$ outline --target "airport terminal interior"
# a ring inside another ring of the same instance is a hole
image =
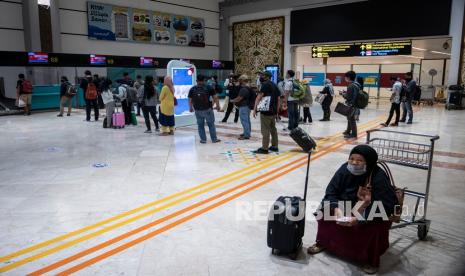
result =
[[[0,0],[0,275],[461,275],[465,273],[465,0],[420,1],[382,0],[193,0],[137,0]]]

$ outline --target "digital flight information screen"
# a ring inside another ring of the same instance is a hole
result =
[[[49,58],[47,53],[29,52],[28,55],[28,62],[32,64],[46,64],[49,62]]]
[[[106,65],[106,58],[105,56],[97,55],[90,55],[90,64],[93,65]]]

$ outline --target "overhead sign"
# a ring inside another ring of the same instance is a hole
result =
[[[334,57],[375,56],[405,55],[410,55],[412,50],[412,44],[411,39],[407,41],[396,41],[374,42],[364,42],[352,44],[344,44],[324,45],[312,46],[312,58],[329,58]]]
[[[325,45],[313,46],[312,49],[312,57],[315,58],[342,57],[348,57],[353,56],[354,50],[353,44],[337,44],[335,45]]]
[[[378,56],[401,55],[411,55],[412,47],[412,43],[409,39],[409,41],[395,41],[377,42],[357,43],[356,46],[360,57],[361,56]]]

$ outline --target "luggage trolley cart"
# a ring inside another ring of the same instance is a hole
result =
[[[380,161],[427,171],[426,190],[424,193],[405,189],[405,195],[411,196],[416,198],[416,202],[413,214],[411,218],[401,218],[401,222],[391,227],[391,229],[402,228],[411,225],[417,225],[418,231],[417,233],[420,240],[425,240],[430,226],[430,220],[426,219],[428,199],[429,194],[435,141],[439,139],[439,136],[433,136],[421,134],[393,131],[377,129],[367,131],[367,144],[371,146],[377,151]],[[402,136],[408,138],[407,136],[416,137],[430,141],[425,143],[407,142],[403,140],[396,140],[388,138],[381,138],[382,134],[388,135],[391,134]],[[424,202],[424,212],[420,217],[417,213],[422,198]],[[376,133],[380,133],[379,137],[373,137]]]

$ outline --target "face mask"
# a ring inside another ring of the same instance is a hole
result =
[[[348,163],[347,166],[348,171],[352,174],[356,176],[358,176],[362,175],[366,173],[366,165],[355,165]]]

